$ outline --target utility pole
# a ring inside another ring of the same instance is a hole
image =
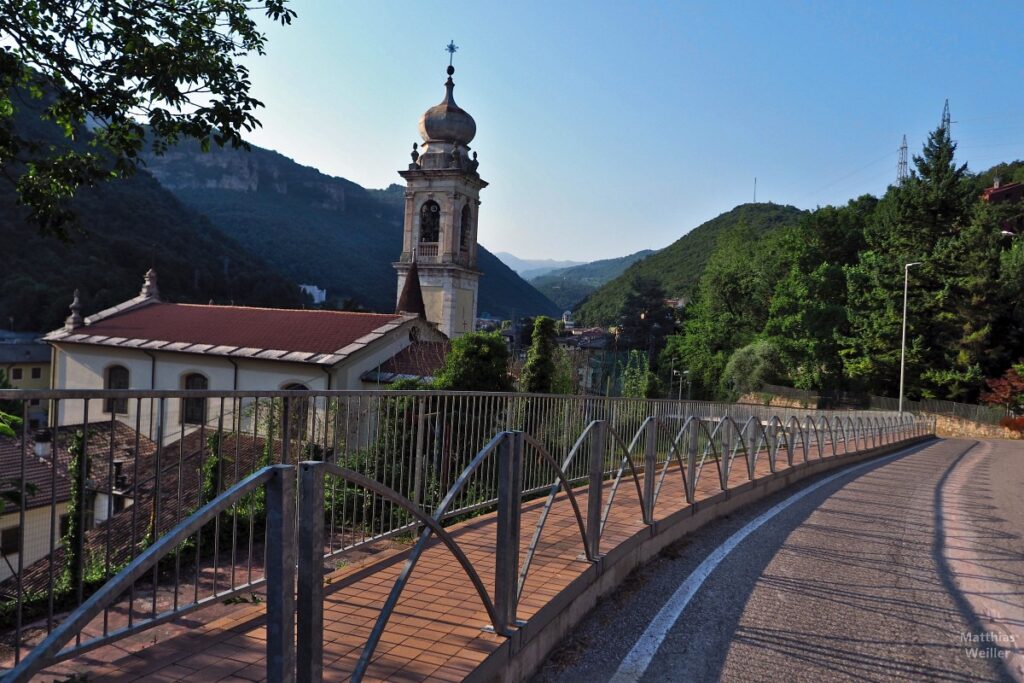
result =
[[[903,303],[903,312],[902,333],[901,354],[900,373],[898,410],[901,415],[903,411],[904,384],[905,370],[905,348],[906,344],[907,312],[909,273],[909,268],[921,265],[921,262],[913,262],[905,264],[905,281]]]
[[[899,149],[899,153],[897,169],[897,184],[902,185],[909,175],[908,168],[908,147],[905,133],[902,139],[902,143]]]

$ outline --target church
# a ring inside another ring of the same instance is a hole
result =
[[[454,69],[449,63],[443,101],[424,112],[418,125],[423,144],[413,144],[412,161],[400,174],[406,181],[403,248],[394,265],[397,272],[397,301],[394,313],[367,313],[185,304],[164,301],[160,296],[156,272],[147,272],[139,295],[107,310],[84,316],[76,294],[66,325],[44,337],[52,349],[52,386],[57,389],[210,390],[258,391],[288,389],[327,390],[384,388],[397,378],[430,379],[442,364],[449,340],[474,330],[478,303],[477,232],[480,190],[488,185],[479,176],[477,154],[468,147],[476,132],[475,120],[454,102]],[[204,413],[212,402],[168,399],[164,420],[172,424],[202,424],[213,417]],[[134,416],[130,400],[90,401],[88,420],[116,418],[129,423],[152,421],[153,415]],[[82,423],[84,407],[61,406],[57,424]],[[141,424],[143,434],[153,431],[152,424]]]

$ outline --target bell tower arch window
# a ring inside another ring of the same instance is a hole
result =
[[[470,247],[470,240],[472,227],[471,222],[471,213],[468,203],[462,207],[460,223],[460,251],[464,253],[469,251]]]
[[[440,225],[441,213],[439,204],[433,200],[429,200],[420,207],[420,224],[419,241],[422,243],[436,243],[440,241]]]

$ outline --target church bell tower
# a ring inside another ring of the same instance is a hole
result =
[[[398,273],[398,312],[419,313],[437,325],[440,331],[452,338],[474,330],[478,304],[477,233],[480,190],[487,186],[477,172],[478,163],[475,151],[471,157],[469,144],[475,136],[476,124],[472,117],[454,102],[454,67],[449,63],[444,101],[427,110],[420,119],[419,131],[423,141],[422,146],[413,145],[412,162],[400,175],[406,180],[403,250],[394,266]],[[452,43],[447,48],[453,54],[456,46]],[[404,311],[403,307],[422,309]]]

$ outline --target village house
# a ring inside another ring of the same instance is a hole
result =
[[[0,375],[15,389],[45,389],[50,387],[50,347],[39,339],[39,333],[31,333],[2,331],[0,335]],[[46,424],[47,412],[47,403],[33,398],[27,407],[28,428],[33,429]]]

